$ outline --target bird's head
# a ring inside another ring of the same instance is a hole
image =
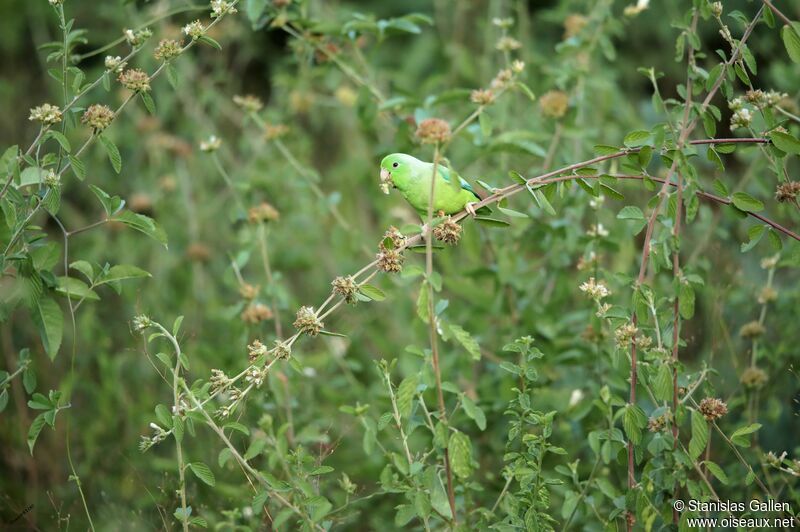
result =
[[[389,187],[397,188],[397,179],[406,177],[411,171],[411,163],[414,158],[408,155],[400,153],[394,153],[386,156],[381,162],[380,177],[380,186],[384,193],[389,194]]]

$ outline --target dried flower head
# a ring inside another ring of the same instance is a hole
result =
[[[766,330],[763,324],[757,321],[752,321],[742,326],[739,332],[740,336],[744,338],[755,338],[760,336],[764,334]]]
[[[384,234],[382,239],[378,246],[382,250],[398,248],[402,247],[406,241],[406,237],[394,226],[390,226]]]
[[[252,384],[256,386],[256,388],[260,387],[263,382],[267,372],[265,368],[250,367],[246,372],[245,377],[245,381]]]
[[[273,313],[269,307],[261,303],[251,303],[240,313],[240,319],[244,322],[250,324],[257,324],[263,321],[269,320],[273,317]]]
[[[377,265],[380,270],[389,273],[397,273],[401,271],[404,260],[404,256],[399,251],[392,249],[391,249],[380,252],[376,257],[378,261]]]
[[[502,36],[497,42],[495,46],[497,50],[504,52],[508,52],[520,49],[522,46],[521,42],[509,36]]]
[[[579,34],[588,23],[588,19],[586,16],[579,14],[569,14],[564,21],[564,39],[566,40]]]
[[[63,4],[64,0],[48,0],[50,5],[53,6],[59,6]]]
[[[451,133],[450,125],[444,120],[437,118],[428,118],[420,122],[415,133],[416,137],[424,144],[441,144],[445,143],[450,139]]]
[[[601,281],[597,282],[594,277],[590,277],[587,281],[583,283],[579,286],[579,290],[587,294],[592,300],[598,301],[610,295],[610,292],[606,285]]]
[[[718,398],[707,397],[699,402],[699,411],[707,421],[714,421],[727,414],[728,410],[727,404]]]
[[[118,81],[126,88],[133,91],[139,92],[150,91],[150,80],[148,75],[143,71],[139,69],[129,69],[122,72],[118,77]]]
[[[195,40],[202,36],[206,30],[200,20],[196,20],[186,25],[182,28],[182,32],[186,35]]]
[[[507,87],[509,83],[514,77],[514,71],[509,68],[500,70],[490,84],[490,88],[498,91]]]
[[[206,245],[200,242],[196,242],[189,245],[186,250],[186,255],[191,261],[198,262],[204,262],[208,261],[211,257],[211,252],[210,248]]]
[[[239,293],[241,297],[247,300],[252,300],[257,296],[259,291],[259,287],[248,283],[242,283],[239,288]]]
[[[714,17],[717,18],[721,17],[721,16],[723,12],[723,7],[722,2],[718,1],[717,1],[709,3],[709,7],[711,12]]]
[[[289,127],[283,124],[265,124],[264,129],[264,136],[266,140],[273,140],[285,136],[289,131]]]
[[[568,97],[565,92],[557,90],[550,90],[541,96],[539,100],[539,105],[542,112],[545,116],[553,118],[560,118],[564,116],[568,108]]]
[[[583,271],[587,270],[592,269],[597,265],[598,259],[597,255],[594,251],[590,251],[587,257],[582,256],[579,258],[576,266],[579,271]]]
[[[248,222],[255,224],[261,222],[277,221],[279,219],[280,215],[279,211],[272,205],[266,202],[263,202],[258,205],[250,208],[248,211]]]
[[[457,245],[460,239],[462,231],[462,227],[448,216],[443,222],[434,227],[433,234],[436,239],[450,245]]]
[[[81,122],[89,126],[96,132],[102,131],[108,127],[114,119],[115,115],[111,108],[102,104],[93,104],[86,109],[81,119]]]
[[[156,47],[154,51],[154,58],[160,61],[168,61],[180,55],[182,51],[182,42],[172,39],[162,39]]]
[[[659,416],[655,417],[650,417],[648,421],[648,430],[651,432],[660,432],[666,428],[670,424],[672,420],[672,415],[671,411],[668,411],[663,414]]]
[[[318,335],[320,331],[324,328],[324,324],[317,316],[313,308],[308,306],[303,306],[297,311],[296,318],[293,324],[298,331],[313,337]]]
[[[513,73],[518,74],[524,71],[525,67],[525,63],[523,61],[519,60],[514,60],[511,65],[511,69]]]
[[[763,305],[772,302],[776,301],[778,297],[778,293],[775,289],[770,286],[765,286],[760,290],[758,297],[758,302]]]
[[[212,8],[211,18],[218,18],[222,17],[227,14],[234,14],[238,12],[234,5],[236,3],[223,0],[211,0],[210,4],[211,10]]]
[[[492,90],[488,89],[479,89],[477,90],[473,90],[470,95],[470,100],[474,103],[485,106],[490,104],[494,102],[495,96]]]
[[[145,315],[138,315],[133,318],[132,323],[134,331],[141,332],[154,325],[151,319]]]
[[[39,121],[44,125],[49,126],[61,122],[62,118],[62,113],[58,106],[52,105],[48,103],[45,103],[30,110],[29,120],[34,121]]]
[[[291,354],[291,347],[287,343],[277,340],[276,340],[274,345],[271,351],[276,359],[286,359],[290,358]]]
[[[256,339],[251,343],[247,346],[248,354],[248,361],[252,364],[260,357],[264,355],[268,352],[267,348],[260,340]]]
[[[767,270],[775,268],[780,258],[780,254],[775,254],[774,256],[768,257],[762,259],[760,264],[761,268]]]
[[[140,46],[146,42],[146,40],[152,36],[152,31],[148,28],[142,28],[144,29],[136,30],[126,29],[122,32],[125,38],[129,45],[135,48]]]
[[[209,153],[213,152],[217,150],[221,147],[222,140],[215,135],[211,135],[208,139],[200,142],[200,148],[202,152]]]
[[[344,277],[340,276],[335,278],[332,282],[333,292],[343,297],[345,301],[350,304],[354,304],[358,301],[356,295],[358,291],[358,287],[352,276],[348,276]]]
[[[211,385],[211,393],[216,393],[230,385],[232,381],[224,372],[218,369],[212,369],[210,381]]]
[[[780,184],[776,189],[775,197],[778,202],[797,202],[797,196],[800,195],[800,181],[789,181]]]
[[[765,371],[757,367],[751,366],[745,369],[740,377],[740,381],[745,388],[754,389],[762,388],[768,382],[768,377]]]
[[[109,56],[111,55],[105,57],[104,64],[105,67],[108,71],[116,73],[120,72],[125,67],[127,63],[123,61],[120,56]]]
[[[615,340],[618,348],[623,349],[628,347],[634,339],[638,332],[638,328],[633,323],[629,322],[615,330]]]
[[[245,111],[251,113],[255,113],[259,111],[263,108],[263,102],[257,97],[253,95],[236,95],[232,98],[234,103]]]

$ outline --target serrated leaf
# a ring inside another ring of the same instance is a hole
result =
[[[70,168],[77,178],[82,181],[86,178],[86,169],[85,165],[82,160],[77,157],[73,155],[69,155]]]
[[[764,209],[764,204],[759,200],[743,192],[737,192],[733,194],[732,199],[733,205],[739,209],[746,212],[758,212]]]
[[[696,460],[704,452],[708,442],[709,434],[708,423],[702,414],[697,410],[692,410],[691,415],[691,421],[692,433],[688,449],[691,459]]]
[[[118,175],[121,171],[122,167],[122,159],[118,148],[112,141],[102,134],[98,136],[98,137],[106,152],[113,168]]]
[[[481,357],[480,346],[470,333],[458,325],[450,323],[448,326],[449,331],[453,336],[468,352],[473,360],[479,360]]]
[[[453,471],[459,478],[466,479],[472,474],[472,447],[469,437],[465,434],[459,431],[451,432],[448,444],[448,449],[451,462],[451,466]]]
[[[406,377],[397,388],[396,398],[398,409],[400,416],[407,419],[410,415],[412,410],[412,406],[419,380],[419,378],[417,374]]]
[[[374,301],[382,301],[386,299],[385,293],[378,288],[372,285],[368,284],[364,284],[359,287],[359,292]]]
[[[617,217],[619,219],[645,220],[645,216],[639,207],[633,206],[624,206],[618,214]]]
[[[156,417],[162,427],[168,430],[172,427],[172,416],[169,410],[166,406],[162,404],[158,404],[154,409]]]
[[[679,310],[680,316],[687,321],[693,317],[695,309],[695,293],[693,287],[688,283],[681,283],[679,293]]]
[[[112,220],[118,221],[151,237],[167,247],[167,236],[163,229],[151,218],[145,215],[126,210],[118,213],[113,216]]]
[[[27,437],[27,442],[29,449],[31,455],[33,455],[33,450],[38,437],[46,422],[45,413],[41,413],[34,419],[29,429]]]
[[[672,374],[671,367],[667,364],[661,364],[653,382],[653,391],[656,398],[661,401],[670,401],[672,398],[673,389]]]
[[[788,54],[794,63],[800,63],[800,24],[793,22],[792,25],[784,25],[781,30],[781,36]]]
[[[778,131],[774,131],[770,133],[770,137],[775,147],[788,154],[800,155],[800,140],[790,134]]]
[[[651,132],[644,130],[637,130],[629,133],[625,136],[623,142],[625,146],[630,148],[639,147],[644,145],[648,143],[651,139]]]
[[[58,304],[51,298],[43,297],[38,300],[36,307],[33,312],[33,319],[39,331],[43,346],[50,359],[53,360],[58,352],[62,341],[63,333],[63,314]]]
[[[486,418],[482,409],[476,405],[474,401],[466,395],[462,395],[462,405],[466,414],[473,420],[481,431],[486,430]]]
[[[727,475],[722,469],[722,468],[712,461],[707,460],[703,462],[703,463],[712,474],[721,482],[726,485],[730,483]]]
[[[215,486],[216,482],[214,474],[206,464],[202,462],[193,462],[188,464],[193,473],[203,482],[210,486]]]

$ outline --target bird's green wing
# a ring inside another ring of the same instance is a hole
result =
[[[439,165],[439,172],[444,180],[449,183],[453,184],[456,177],[461,189],[462,188],[472,193],[476,198],[480,199],[478,195],[470,184],[454,171],[442,165]]]

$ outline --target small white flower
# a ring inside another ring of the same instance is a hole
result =
[[[216,151],[221,145],[222,140],[214,135],[212,135],[205,141],[201,141],[200,146],[200,150],[207,153]]]
[[[610,295],[610,292],[606,285],[601,281],[597,282],[594,277],[590,277],[586,282],[582,283],[579,287],[580,290],[588,295],[591,299],[598,300],[602,299]]]
[[[587,232],[587,235],[593,237],[607,237],[609,234],[608,230],[604,228],[603,224],[597,223],[599,224],[592,224]]]
[[[211,0],[210,4],[212,11],[211,18],[218,18],[223,16],[227,14],[233,14],[237,13],[237,9],[234,7],[233,3],[223,0]]]
[[[204,35],[205,29],[202,24],[198,19],[182,27],[182,32],[186,35],[190,37],[195,40]]]
[[[580,389],[574,389],[571,394],[569,401],[569,407],[572,407],[579,403],[584,397],[584,392]]]

